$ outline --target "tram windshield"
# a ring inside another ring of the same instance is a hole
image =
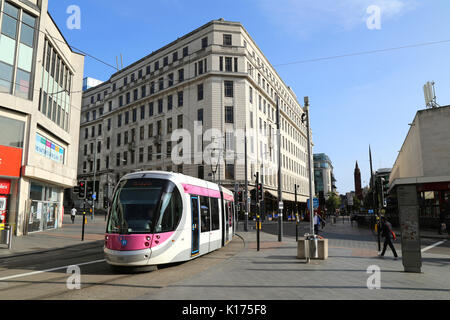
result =
[[[164,229],[172,229],[178,224],[182,211],[182,206],[180,194],[174,184],[168,180],[158,179],[130,179],[120,182],[114,197],[107,226],[107,233],[118,233],[122,234],[143,233],[164,232]],[[166,225],[168,220],[170,225]]]

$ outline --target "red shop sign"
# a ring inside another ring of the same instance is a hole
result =
[[[20,177],[21,164],[22,160],[22,149],[20,148],[9,147],[0,145],[0,176],[13,177]]]
[[[10,181],[8,180],[1,180],[0,178],[0,194],[4,194],[2,195],[9,194],[10,192]]]

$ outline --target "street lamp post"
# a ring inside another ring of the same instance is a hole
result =
[[[309,181],[309,196],[310,202],[309,200],[310,206],[310,234],[314,236],[314,214],[313,191],[313,184],[312,186],[313,173],[311,159],[312,150],[311,149],[310,124],[309,103],[309,98],[306,96],[304,100],[306,119],[307,138],[308,158]]]

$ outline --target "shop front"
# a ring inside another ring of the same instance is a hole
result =
[[[4,179],[0,179],[0,225],[2,225],[6,223],[7,219],[8,205],[11,186],[11,181],[9,180]]]
[[[28,226],[27,233],[42,231],[57,228],[58,226],[59,219],[62,219],[61,213],[62,209],[61,200],[63,189],[58,187],[35,181],[31,181],[30,186],[29,203]]]
[[[417,194],[417,203],[418,207],[419,223],[421,227],[430,230],[435,230],[440,233],[439,229],[442,223],[444,223],[448,233],[450,230],[450,181],[430,182],[421,181],[414,183]],[[396,226],[399,222],[399,210],[398,197],[394,187],[389,191],[388,207],[386,213],[387,218]]]

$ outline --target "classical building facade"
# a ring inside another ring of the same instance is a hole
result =
[[[73,52],[47,10],[48,1],[25,1],[9,0],[0,2],[0,127],[2,132],[0,136],[0,214],[2,221],[13,226],[16,235],[58,227],[62,222],[64,188],[71,188],[76,184],[81,101],[81,91],[84,62],[84,56]]]
[[[307,148],[306,128],[301,119],[303,110],[291,88],[286,85],[248,33],[240,23],[218,19],[208,23],[112,75],[109,80],[84,92],[81,121],[79,163],[79,179],[96,180],[96,191],[101,207],[103,199],[111,196],[112,188],[119,178],[126,173],[138,170],[163,170],[179,172],[204,179],[217,181],[233,190],[235,184],[245,185],[245,131],[247,135],[247,170],[249,185],[254,184],[254,175],[258,172],[262,175],[267,199],[276,199],[277,184],[276,101],[278,95],[281,118],[282,182],[283,198],[288,201],[294,200],[294,184],[298,185],[298,200],[305,203],[308,193]]]

